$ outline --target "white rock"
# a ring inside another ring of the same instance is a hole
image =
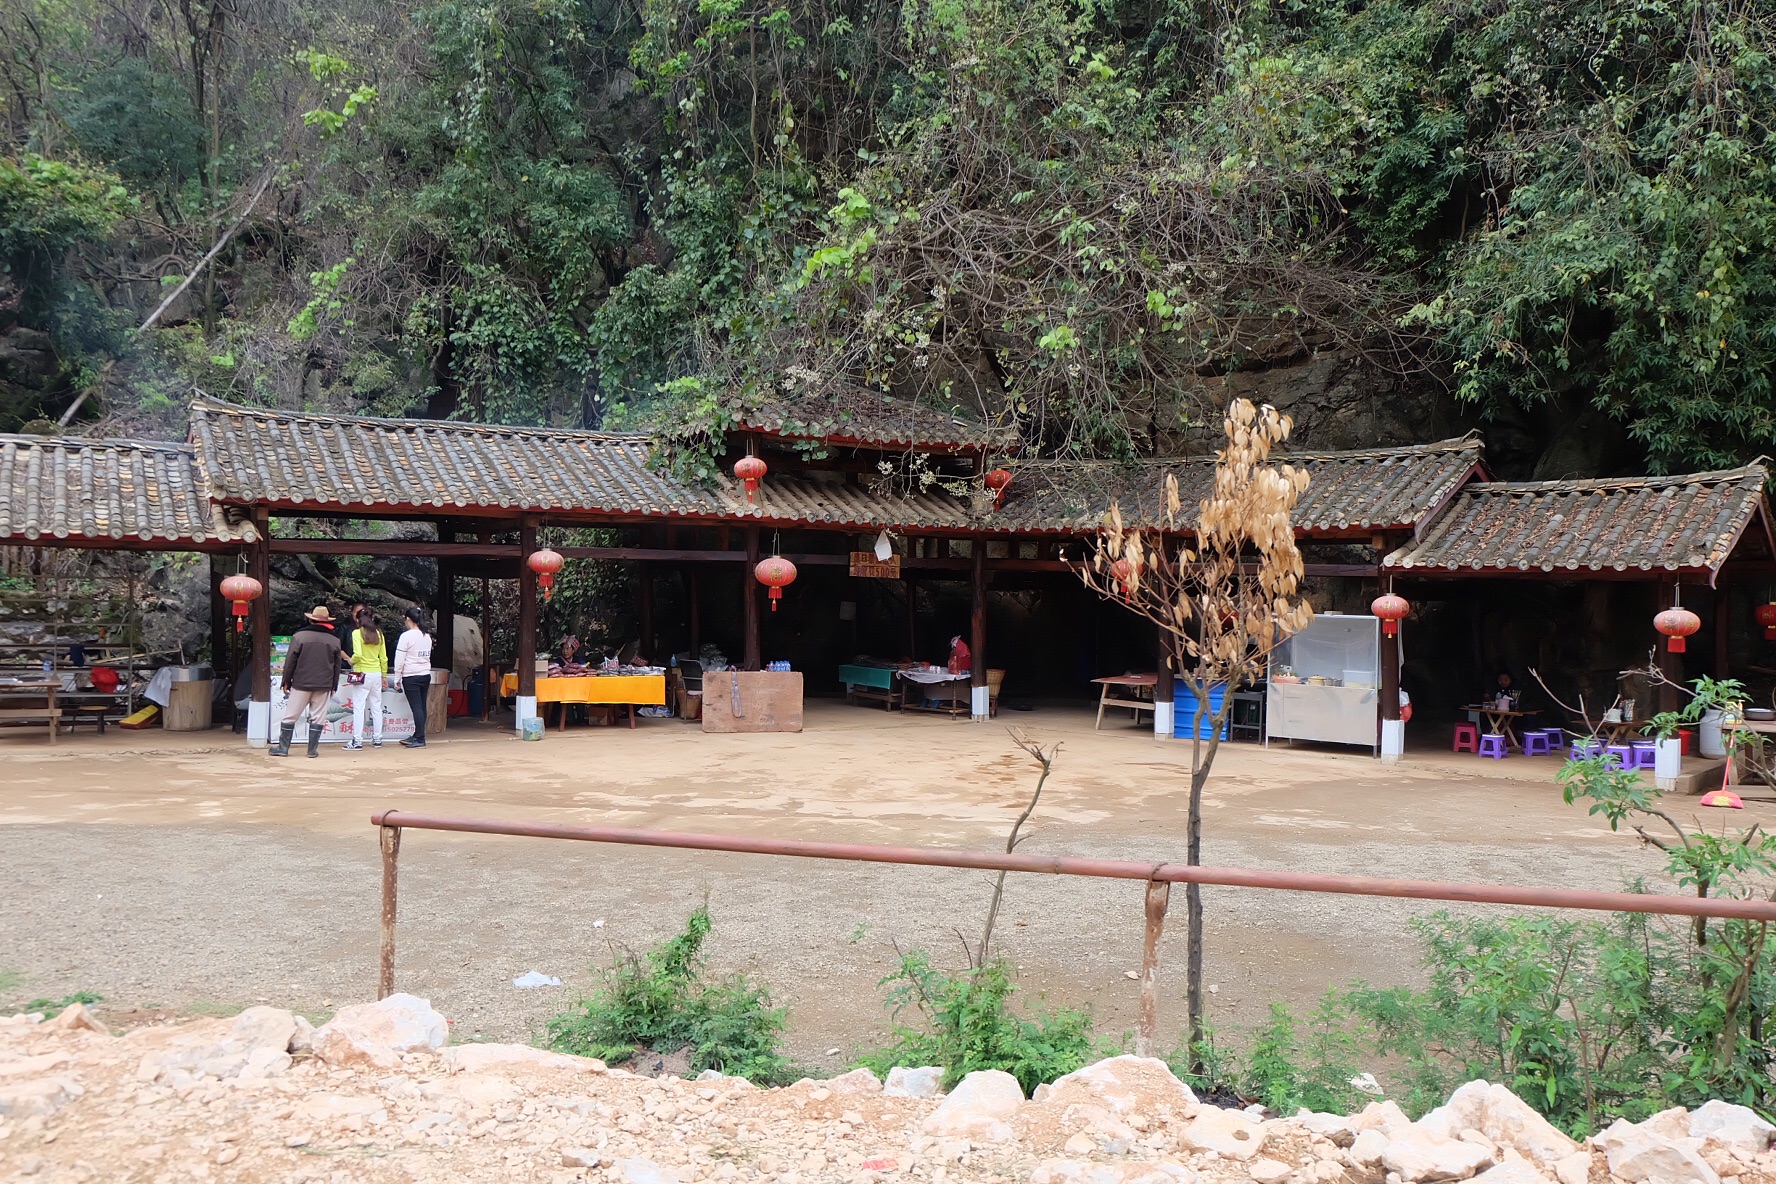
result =
[[[869,1069],[861,1067],[825,1081],[826,1087],[835,1093],[846,1094],[881,1094],[884,1088],[880,1079]]]
[[[1653,1119],[1638,1125],[1619,1120],[1593,1138],[1594,1145],[1605,1154],[1611,1174],[1636,1184],[1719,1184],[1719,1176],[1695,1151],[1680,1145],[1656,1130]],[[1670,1128],[1668,1121],[1660,1125]]]
[[[967,1074],[922,1125],[924,1133],[941,1137],[958,1137],[980,1142],[1003,1142],[1011,1139],[1012,1131],[1007,1121],[1024,1105],[1024,1095],[1015,1077],[1000,1070],[981,1070]]]
[[[1474,1184],[1551,1184],[1547,1177],[1526,1159],[1514,1159],[1497,1165],[1474,1177]]]
[[[1716,1099],[1708,1101],[1689,1115],[1688,1133],[1691,1137],[1703,1139],[1705,1145],[1716,1144],[1741,1160],[1749,1162],[1756,1156],[1769,1150],[1776,1135],[1776,1128],[1748,1108]]]
[[[1446,1104],[1433,1110],[1414,1126],[1433,1139],[1459,1139],[1464,1130],[1476,1130],[1501,1148],[1508,1146],[1546,1170],[1578,1150],[1578,1145],[1503,1085],[1475,1080],[1456,1089]]]
[[[1138,1112],[1148,1114],[1169,1110],[1180,1117],[1188,1117],[1197,1111],[1197,1100],[1193,1092],[1173,1074],[1165,1062],[1157,1059],[1123,1055],[1101,1061],[1056,1079],[1041,1095],[1042,1104],[1059,1107],[1082,1103],[1097,1105],[1119,1116]]]
[[[1392,1137],[1382,1156],[1382,1165],[1408,1184],[1428,1184],[1435,1181],[1464,1180],[1493,1165],[1496,1157],[1490,1150],[1472,1143],[1437,1138],[1420,1129],[1411,1129]]]
[[[1689,1137],[1690,1121],[1688,1111],[1682,1107],[1672,1107],[1654,1114],[1637,1125],[1643,1129],[1670,1140],[1679,1140]]]
[[[1553,1166],[1554,1175],[1559,1184],[1588,1184],[1592,1158],[1590,1152],[1581,1150],[1556,1162]]]
[[[51,1077],[0,1084],[0,1117],[27,1118],[36,1115],[51,1115],[85,1091],[70,1079],[63,1077]]]
[[[94,1017],[83,1003],[73,1003],[55,1017],[43,1023],[43,1030],[53,1030],[70,1031],[87,1030],[109,1036],[109,1030]]]
[[[680,1177],[673,1171],[650,1160],[641,1158],[629,1158],[615,1161],[614,1166],[621,1180],[628,1184],[680,1184]]]
[[[476,1043],[449,1047],[440,1052],[440,1062],[451,1072],[481,1072],[489,1069],[515,1066],[562,1069],[572,1072],[603,1072],[606,1067],[603,1062],[594,1058],[581,1057],[517,1044]]]
[[[590,1168],[597,1167],[601,1159],[596,1152],[585,1148],[569,1148],[561,1150],[561,1164],[567,1167]]]
[[[311,1047],[312,1037],[316,1029],[310,1021],[301,1015],[294,1015],[295,1032],[286,1050],[292,1053],[308,1051]]]
[[[1360,1167],[1372,1167],[1380,1163],[1388,1145],[1388,1136],[1379,1129],[1372,1128],[1361,1131],[1357,1134],[1347,1154],[1352,1163]]]
[[[1293,1120],[1311,1134],[1333,1141],[1341,1141],[1354,1138],[1355,1132],[1350,1119],[1344,1116],[1315,1112],[1302,1108],[1293,1116]]]
[[[219,1054],[226,1055],[235,1053],[248,1054],[260,1049],[269,1049],[281,1053],[288,1051],[297,1033],[296,1017],[290,1011],[264,1006],[256,1006],[247,1009],[235,1017],[229,1035],[218,1048]]]
[[[328,1063],[341,1066],[358,1065],[385,1068],[398,1068],[402,1052],[424,1049],[429,1051],[443,1047],[448,1039],[446,1019],[425,1000],[402,992],[375,1003],[349,1006],[340,1010],[328,1023],[315,1031],[311,1044],[316,1057]]]
[[[940,1096],[942,1080],[945,1072],[943,1067],[929,1066],[912,1068],[896,1066],[890,1069],[883,1091],[886,1096],[914,1098],[934,1098]]]
[[[1067,1143],[1074,1154],[1100,1153],[1114,1155],[1127,1154],[1139,1138],[1137,1131],[1101,1105],[1089,1103],[1076,1103],[1065,1107],[1061,1114],[1061,1123],[1064,1129],[1077,1132]],[[1083,1141],[1076,1145],[1075,1140]]]
[[[353,1119],[375,1121],[378,1114],[386,1115],[382,1102],[376,1098],[327,1093],[306,1095],[294,1108],[294,1117],[307,1123],[324,1122],[339,1122]]]
[[[260,1047],[247,1054],[245,1062],[237,1075],[244,1080],[266,1080],[282,1076],[293,1064],[291,1056],[280,1048]]]
[[[1262,1148],[1266,1135],[1265,1129],[1243,1112],[1223,1109],[1215,1106],[1199,1106],[1195,1116],[1183,1129],[1179,1137],[1182,1144],[1191,1150],[1200,1152],[1213,1151],[1226,1158],[1243,1161],[1253,1158]]]
[[[1294,1170],[1287,1164],[1270,1158],[1259,1158],[1248,1164],[1248,1174],[1258,1184],[1280,1184]]]
[[[1369,1103],[1363,1110],[1348,1120],[1350,1128],[1357,1132],[1376,1130],[1390,1136],[1411,1127],[1412,1123],[1393,1101]]]
[[[1039,1164],[1029,1178],[1030,1184],[1123,1184],[1123,1171],[1119,1165],[1101,1165],[1075,1159],[1050,1159]]]

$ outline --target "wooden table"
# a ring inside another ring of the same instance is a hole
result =
[[[1483,705],[1466,705],[1461,710],[1479,713],[1487,718],[1489,733],[1504,736],[1508,747],[1522,748],[1522,742],[1516,731],[1515,721],[1525,717],[1539,715],[1539,709],[1517,710],[1503,710]]]
[[[0,707],[0,720],[28,720],[47,721],[51,744],[55,742],[59,728],[60,712],[57,706],[57,694],[62,690],[59,681],[39,681],[0,684],[0,704],[10,700],[27,698],[44,701],[44,706],[14,707]]]
[[[1634,720],[1629,721],[1604,722],[1599,725],[1599,732],[1607,745],[1619,745],[1627,743],[1635,737],[1640,737],[1652,725],[1650,720]]]
[[[1130,709],[1133,720],[1138,724],[1140,711],[1154,712],[1155,706],[1151,694],[1158,681],[1157,673],[1130,673],[1091,680],[1102,687],[1094,730],[1100,729],[1106,707],[1120,707]],[[1118,688],[1125,688],[1132,693],[1119,695],[1114,693]],[[1149,693],[1143,698],[1139,692],[1144,689]]]
[[[665,706],[665,674],[605,675],[542,677],[534,679],[538,705],[546,703],[560,704],[560,729],[565,730],[568,704],[627,706],[630,728],[635,728],[635,706]],[[516,696],[517,691],[517,674],[507,674],[501,681],[502,697]]]
[[[839,681],[846,686],[848,696],[853,703],[862,700],[881,703],[890,711],[902,708],[905,702],[905,687],[895,676],[899,667],[867,665],[851,663],[840,665],[838,671]]]

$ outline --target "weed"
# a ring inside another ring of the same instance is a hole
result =
[[[102,1000],[102,995],[88,991],[77,991],[56,999],[41,996],[19,1005],[12,1011],[23,1013],[37,1013],[51,1015],[75,1004],[92,1005]]]
[[[712,1069],[767,1085],[791,1079],[793,1069],[779,1051],[786,1012],[770,1006],[767,990],[741,974],[706,983],[701,952],[712,926],[706,906],[691,913],[684,930],[646,954],[645,961],[626,954],[604,975],[604,986],[579,1002],[578,1010],[560,1014],[548,1023],[547,1047],[622,1064],[642,1048],[664,1053],[687,1049],[694,1070]]]
[[[883,1076],[893,1066],[943,1065],[946,1069],[945,1086],[950,1087],[971,1071],[1001,1069],[1017,1077],[1027,1095],[1040,1085],[1081,1067],[1089,1058],[1113,1052],[1094,1038],[1089,1014],[1067,1008],[1029,1020],[1012,1014],[1010,1000],[1016,990],[1005,962],[997,960],[965,973],[949,974],[932,966],[924,953],[916,950],[903,955],[897,968],[881,985],[893,984],[886,1000],[896,1021],[892,1046],[861,1058],[859,1063]],[[924,1020],[917,1029],[898,1023],[909,1008]]]

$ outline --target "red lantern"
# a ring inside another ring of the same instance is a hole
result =
[[[1776,602],[1771,602],[1758,606],[1754,611],[1754,617],[1758,624],[1763,627],[1766,640],[1776,641]]]
[[[1655,617],[1654,624],[1656,629],[1670,639],[1668,645],[1669,652],[1676,653],[1684,652],[1686,648],[1685,638],[1699,630],[1701,623],[1699,617],[1689,610],[1679,607],[1672,607],[1661,612]]]
[[[250,603],[262,595],[264,590],[262,585],[258,580],[243,574],[237,574],[221,580],[220,591],[223,597],[231,601],[237,632],[244,632],[246,619],[250,611]]]
[[[767,474],[768,467],[764,461],[756,456],[749,455],[738,460],[734,467],[735,476],[744,482],[748,502],[751,503],[755,492],[761,479]]]
[[[1111,574],[1120,585],[1125,602],[1131,600],[1131,581],[1134,569],[1130,560],[1124,557],[1112,562],[1109,569]]]
[[[1399,632],[1399,622],[1409,614],[1411,607],[1407,600],[1389,591],[1373,601],[1371,607],[1372,614],[1382,620],[1382,631],[1385,636],[1396,636]]]
[[[994,495],[994,510],[1001,508],[1005,490],[1013,480],[1013,476],[1011,472],[1003,468],[997,468],[985,474],[983,481],[985,485]]]
[[[794,564],[781,556],[770,556],[760,561],[755,568],[755,579],[770,588],[771,611],[777,611],[779,601],[782,597],[782,589],[793,583],[797,577],[797,570]]]
[[[527,558],[527,564],[536,573],[546,601],[551,600],[555,573],[564,566],[564,557],[551,549],[545,548],[534,552]]]

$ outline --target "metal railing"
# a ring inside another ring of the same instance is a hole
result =
[[[371,816],[379,830],[383,865],[381,936],[378,999],[393,993],[398,862],[402,830],[413,829],[845,861],[1133,880],[1145,883],[1143,948],[1136,1050],[1150,1056],[1156,1027],[1158,948],[1173,882],[1233,887],[1439,901],[1776,922],[1776,901],[1715,898],[1422,880],[1129,861],[1084,857],[855,844],[609,827],[591,827],[429,815],[389,809]]]

